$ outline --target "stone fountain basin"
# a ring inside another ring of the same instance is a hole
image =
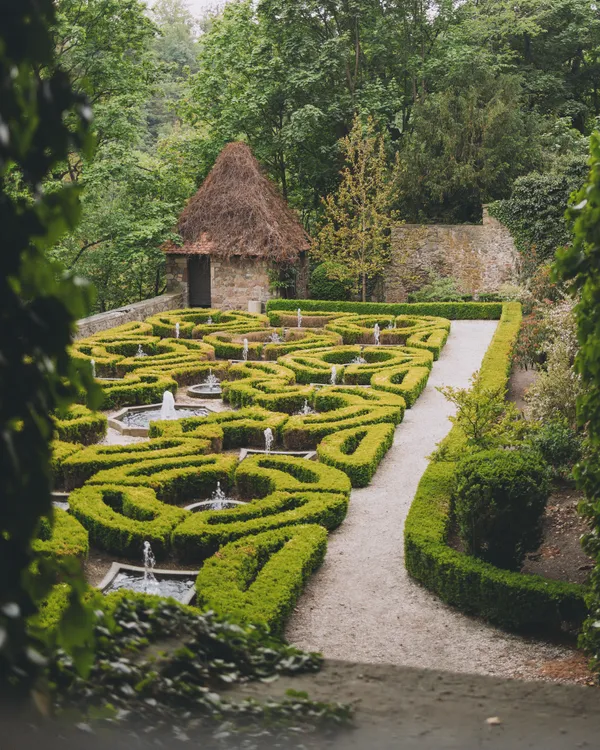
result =
[[[151,405],[126,407],[120,410],[108,418],[108,425],[123,435],[134,437],[147,437],[149,433],[149,424],[145,426],[129,425],[122,420],[129,414],[142,414],[146,412],[158,411],[159,413],[163,404],[153,404]],[[204,407],[195,407],[188,404],[175,404],[175,408],[177,412],[181,412],[180,418],[184,418],[190,416],[206,416],[212,411]],[[159,415],[148,421],[157,421],[161,419]],[[197,412],[193,415],[191,412]]]
[[[160,596],[171,597],[184,604],[191,604],[195,596],[195,589],[194,584],[199,571],[186,571],[159,569],[154,569],[153,573],[160,586],[162,582],[173,584],[165,589],[165,593],[159,592]],[[143,580],[145,571],[143,567],[135,566],[113,562],[108,572],[97,588],[105,594],[122,589],[126,589],[143,593]],[[139,578],[139,589],[132,585],[130,589],[124,579],[135,581]],[[187,586],[186,581],[191,581],[191,585]]]
[[[291,456],[303,458],[313,461],[317,459],[317,452],[312,450],[308,451],[276,451],[272,450],[267,453],[266,450],[242,448],[240,451],[239,460],[241,462],[247,457],[254,455],[285,456]]]
[[[220,399],[222,396],[222,389],[220,385],[212,388],[204,384],[192,385],[187,390],[187,394],[189,397],[203,399]]]
[[[67,511],[70,507],[68,502],[69,494],[68,492],[61,492],[57,491],[51,493],[52,497],[52,503],[54,507]]]
[[[216,510],[229,510],[242,505],[246,505],[247,503],[243,501],[233,499],[229,499],[223,504],[227,507],[217,508],[211,507],[216,503],[209,499],[207,500],[195,502],[185,507],[185,510],[192,512],[198,512]]]

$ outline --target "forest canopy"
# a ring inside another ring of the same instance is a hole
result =
[[[52,250],[53,256],[97,285],[99,312],[165,291],[163,243],[173,238],[178,214],[210,170],[223,147],[230,141],[245,140],[313,236],[322,218],[324,199],[338,188],[344,156],[342,145],[357,115],[365,124],[370,117],[384,142],[386,156],[393,171],[393,210],[405,222],[479,222],[483,204],[501,201],[496,208],[527,253],[537,242],[536,207],[549,196],[552,206],[543,229],[551,234],[540,255],[547,258],[565,237],[562,209],[584,171],[588,139],[599,114],[600,14],[587,0],[528,0],[517,5],[506,0],[467,1],[445,0],[231,0],[219,11],[194,19],[183,0],[157,0],[150,9],[140,0],[59,0],[54,36],[57,62],[92,103],[97,147],[93,160],[76,153],[50,177],[47,191],[68,180],[82,185],[82,223]]]

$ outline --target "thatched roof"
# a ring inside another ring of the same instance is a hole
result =
[[[289,208],[276,187],[263,172],[247,144],[237,142],[228,144],[218,157],[212,170],[195,195],[190,200],[179,219],[178,230],[185,243],[180,248],[170,243],[163,248],[167,253],[190,254],[208,254],[221,257],[238,256],[260,257],[279,262],[295,261],[299,253],[309,249],[310,240],[294,212]]]

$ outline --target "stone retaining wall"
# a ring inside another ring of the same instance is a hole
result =
[[[472,294],[496,291],[504,282],[516,283],[518,257],[513,240],[507,228],[494,218],[489,216],[484,206],[482,225],[397,225],[392,231],[392,260],[384,276],[384,300],[390,303],[407,301],[407,294],[430,282],[435,276],[452,277],[459,281],[465,293]]]
[[[172,309],[183,308],[185,304],[182,292],[176,292],[145,300],[120,308],[79,320],[77,324],[78,328],[75,338],[79,339],[129,322],[142,321],[152,315]]]

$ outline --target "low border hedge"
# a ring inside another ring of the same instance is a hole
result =
[[[457,463],[452,461],[431,462],[422,478],[407,518],[404,531],[406,567],[410,575],[446,602],[470,614],[477,615],[506,628],[520,630],[539,628],[559,632],[564,622],[579,625],[586,615],[584,588],[580,585],[550,580],[542,577],[503,570],[450,548],[446,543],[451,514],[451,495]],[[501,321],[483,361],[479,377],[490,388],[506,386],[512,362],[512,352],[520,329],[521,309],[518,303],[504,304]],[[444,441],[451,455],[458,455],[465,439],[459,428],[454,426]]]
[[[154,489],[142,486],[127,487],[119,483],[95,486],[89,484],[72,492],[69,498],[70,512],[87,530],[93,544],[108,552],[141,559],[145,540],[150,541],[155,557],[164,557],[170,549],[171,533],[175,527],[185,519],[189,511],[169,505],[157,499]]]
[[[386,369],[374,374],[371,378],[371,384],[373,388],[398,395],[405,399],[407,408],[411,408],[427,385],[431,371],[426,367],[401,367]]]
[[[89,445],[99,442],[107,433],[107,418],[103,413],[93,412],[84,406],[75,404],[69,407],[66,413],[54,417],[54,424],[57,438],[61,441]]]
[[[393,443],[395,428],[394,424],[384,423],[338,431],[325,437],[317,447],[317,453],[320,461],[344,472],[350,479],[353,488],[360,488],[368,486],[381,461]]]
[[[475,302],[404,303],[341,302],[314,300],[290,300],[274,299],[267,302],[267,314],[278,311],[284,311],[301,309],[302,314],[313,312],[349,312],[361,315],[428,315],[446,318],[450,320],[475,319],[501,319],[503,303]]]
[[[275,492],[263,498],[227,511],[209,511],[194,513],[186,519],[172,532],[172,547],[176,554],[182,561],[193,562],[205,559],[216,553],[222,546],[243,537],[250,536],[281,527],[304,524],[317,524],[331,531],[339,526],[346,516],[349,497],[345,494],[320,492]]]
[[[250,456],[238,465],[235,476],[236,487],[240,495],[245,498],[262,498],[277,491],[298,492],[331,492],[349,495],[351,487],[349,478],[344,473],[333,467],[310,461],[301,457],[263,454]]]
[[[38,538],[33,541],[32,545],[33,551],[39,554],[55,557],[66,557],[85,558],[89,551],[89,539],[88,532],[78,520],[68,513],[58,508],[54,508],[52,521],[42,517]]]
[[[282,633],[285,622],[291,613],[309,577],[322,563],[327,549],[327,531],[320,525],[303,525],[282,528],[243,538],[221,548],[217,554],[206,561],[196,580],[196,588],[199,605],[213,610],[220,616],[243,622],[264,624],[276,633]]]

